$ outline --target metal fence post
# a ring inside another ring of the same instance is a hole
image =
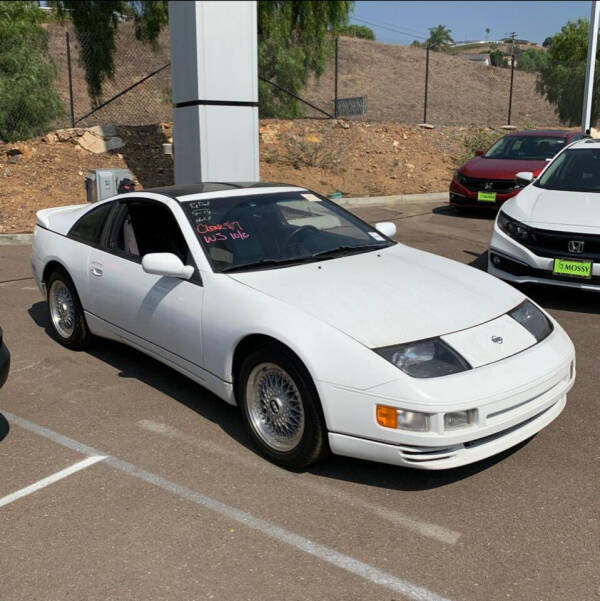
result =
[[[71,127],[75,127],[74,104],[73,96],[72,77],[71,52],[70,54],[70,38],[69,33],[70,32],[66,31],[66,44],[67,58],[68,80],[69,88],[70,110]]]
[[[335,56],[334,79],[334,116],[337,120],[338,116],[338,44],[339,36],[336,35],[335,42]]]
[[[424,114],[423,123],[427,124],[427,113],[428,91],[429,65],[429,58],[430,48],[429,43],[427,43],[426,50],[426,55],[425,78],[424,101]]]
[[[512,57],[511,66],[510,88],[509,97],[508,113],[507,120],[507,125],[511,125],[512,98],[513,94],[514,67],[515,58],[513,53]]]
[[[510,81],[509,100],[507,121],[507,125],[511,125],[512,100],[513,92],[514,69],[515,65],[515,61],[514,44],[516,32],[512,32],[511,35],[512,40],[511,45],[511,74]]]

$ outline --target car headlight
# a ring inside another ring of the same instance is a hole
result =
[[[552,324],[548,318],[529,300],[525,300],[508,314],[531,333],[535,338],[538,343],[547,337],[552,332],[553,328]]]
[[[409,375],[416,378],[427,378],[447,375],[464,371],[471,368],[467,361],[453,349],[439,338],[434,338],[421,341],[373,349],[381,356]]]
[[[459,170],[456,170],[454,174],[454,177],[456,181],[462,185],[465,185],[466,181],[465,176],[462,175]]]
[[[497,223],[499,228],[512,238],[521,242],[533,242],[535,238],[531,228],[508,216],[502,211],[498,214]]]

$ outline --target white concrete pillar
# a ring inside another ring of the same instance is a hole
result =
[[[174,143],[175,183],[179,185],[204,181],[259,181],[257,42],[256,1],[176,1],[169,2],[172,95],[174,106]]]
[[[591,1],[591,14],[589,26],[589,34],[585,84],[582,114],[582,133],[587,133],[591,126],[591,115],[594,87],[594,78],[596,57],[599,20],[599,2],[596,0]]]

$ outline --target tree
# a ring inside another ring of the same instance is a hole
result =
[[[553,38],[554,37],[550,36],[546,38],[545,37],[544,43],[543,41],[542,45],[544,48],[548,48],[551,45]]]
[[[295,94],[300,94],[311,74],[320,77],[333,53],[333,36],[347,21],[352,5],[348,0],[315,2],[299,0],[260,0],[258,4],[258,63],[259,75],[269,81],[273,81]],[[261,116],[268,117],[296,117],[303,113],[303,105],[288,94],[270,85],[264,81],[259,81],[259,97]]]
[[[343,36],[352,37],[371,40],[375,40],[375,35],[372,29],[366,26],[362,25],[351,24],[349,25],[345,25],[339,28],[338,29],[338,34]]]
[[[306,0],[259,0],[257,7],[258,54],[258,68],[260,76],[285,88],[297,95],[302,91],[310,75],[320,76],[333,53],[333,37],[347,22],[353,3],[349,0],[313,2]],[[71,17],[81,49],[80,57],[83,64],[90,97],[95,105],[100,103],[103,82],[114,75],[115,37],[121,14],[134,18],[136,38],[155,45],[160,32],[168,23],[168,0],[53,0],[52,4],[64,18]],[[262,116],[292,117],[302,113],[302,105],[298,100],[263,81],[259,81],[259,101]]]
[[[486,41],[488,40],[490,31],[492,30],[489,27],[485,29],[486,37]]]
[[[46,60],[47,42],[46,33],[41,24],[45,18],[43,12],[35,2],[20,2],[0,1],[0,138],[9,141],[29,138],[45,132],[52,121],[63,113],[63,108],[57,93],[53,86],[55,68]]]
[[[508,67],[508,60],[504,56],[501,50],[495,49],[489,53],[490,61],[491,66],[496,67],[501,67],[505,68]]]
[[[547,51],[547,63],[541,67],[536,84],[536,90],[546,98],[554,107],[556,113],[561,121],[570,125],[580,124],[583,99],[587,53],[589,23],[587,19],[582,18],[575,22],[569,22],[563,26],[560,32],[554,36],[552,42]],[[594,84],[594,99],[591,115],[591,123],[595,124],[599,116],[598,94],[600,93],[600,79],[596,76]],[[597,53],[596,58],[596,73],[600,69]]]
[[[443,50],[447,50],[448,48],[454,41],[451,35],[451,31],[441,24],[435,27],[429,28],[430,35],[427,41],[431,50],[438,51]]]
[[[132,17],[135,21],[135,33],[137,38],[154,45],[162,28],[168,24],[168,0],[142,0],[138,1],[114,0],[59,0],[50,3],[57,11],[59,17],[63,19],[70,18],[80,45],[79,60],[83,67],[89,95],[93,105],[97,105],[101,102],[103,82],[114,76],[115,36],[122,16]]]
[[[519,70],[530,72],[539,72],[546,64],[548,59],[547,52],[543,50],[534,48],[528,48],[520,53],[517,58],[516,67]]]

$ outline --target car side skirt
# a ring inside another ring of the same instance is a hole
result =
[[[95,335],[124,343],[163,363],[194,381],[231,405],[237,405],[234,397],[233,384],[225,381],[195,364],[165,349],[120,328],[102,319],[91,313],[84,311],[89,330]]]

